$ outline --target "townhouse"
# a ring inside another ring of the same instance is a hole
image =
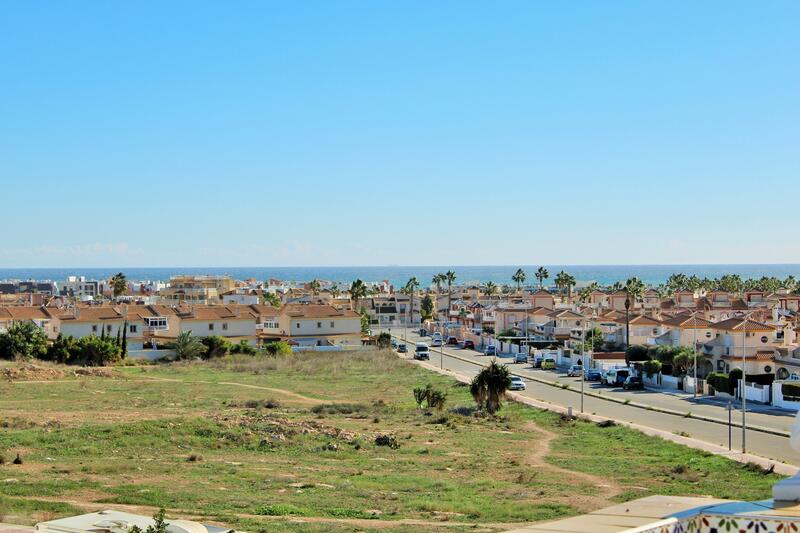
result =
[[[712,324],[713,338],[703,344],[703,354],[710,360],[715,371],[728,372],[734,368],[742,368],[743,360],[747,372],[757,374],[774,372],[776,348],[784,343],[777,338],[776,328],[767,324],[755,321],[747,317],[735,317]]]
[[[279,338],[301,346],[356,346],[361,344],[361,318],[359,314],[351,310],[338,309],[330,305],[308,304],[287,304],[282,307],[277,315],[278,335],[272,335],[268,338]],[[268,337],[262,335],[262,340]]]
[[[694,349],[699,349],[703,343],[707,342],[714,337],[714,333],[712,329],[712,322],[701,317],[694,313],[682,313],[663,320],[661,325],[667,330],[655,339],[656,344],[661,345],[691,347]]]

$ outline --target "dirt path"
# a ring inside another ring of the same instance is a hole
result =
[[[328,400],[308,397],[288,390],[243,383],[233,382],[219,382],[203,380],[183,380],[175,378],[150,377],[148,378],[138,378],[127,380],[129,381],[146,382],[151,381],[173,382],[177,383],[232,386],[244,388],[269,391],[278,394],[292,398],[299,402],[311,405],[315,405],[331,403],[340,403],[340,400]]]
[[[541,437],[534,449],[525,459],[528,465],[550,472],[591,484],[598,489],[598,495],[577,495],[571,496],[571,503],[582,510],[593,511],[607,506],[611,503],[611,499],[623,492],[622,487],[613,480],[587,473],[571,470],[549,463],[545,459],[551,452],[551,443],[558,435],[531,422],[525,425],[525,429],[539,434]]]
[[[392,528],[402,525],[435,528],[453,528],[468,529],[477,533],[486,533],[509,530],[526,526],[529,523],[480,523],[447,521],[444,517],[442,521],[411,519],[388,520],[378,518],[374,519],[297,516],[270,516],[242,513],[233,513],[237,518],[270,522],[318,523],[345,524],[372,530],[380,530]],[[20,496],[7,496],[11,498],[30,501],[58,502],[68,504],[87,512],[94,512],[105,509],[109,509],[147,516],[152,516],[160,509],[151,506],[105,503],[101,503],[88,500],[79,500],[56,497],[44,497],[28,498]],[[203,522],[209,522],[205,516],[174,509],[165,509],[167,516],[177,518]]]

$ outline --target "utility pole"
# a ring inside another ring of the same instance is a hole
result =
[[[747,327],[748,315],[745,314],[742,325],[742,383],[741,387],[742,399],[742,453],[746,454],[746,374],[746,345]]]

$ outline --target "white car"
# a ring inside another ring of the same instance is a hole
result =
[[[582,372],[582,366],[580,365],[575,364],[570,367],[570,368],[568,372],[568,377],[577,377],[581,376]]]
[[[526,390],[526,385],[524,381],[518,376],[511,376],[511,384],[509,388],[510,390],[515,391],[522,390]]]
[[[431,342],[431,346],[433,347],[442,346],[443,342],[440,336],[437,338],[432,338]]]

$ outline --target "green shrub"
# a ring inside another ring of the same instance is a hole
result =
[[[660,372],[662,367],[662,363],[657,360],[650,360],[642,363],[642,367],[643,371],[648,377],[652,377]]]
[[[382,349],[385,349],[389,347],[391,343],[391,336],[388,332],[383,332],[378,335],[377,340],[377,346]]]
[[[291,355],[292,351],[291,346],[287,343],[283,341],[278,341],[274,342],[269,342],[264,345],[264,350],[267,354],[271,356],[286,355]]]
[[[12,360],[18,358],[23,359],[40,358],[46,355],[47,347],[47,337],[43,330],[31,322],[23,322],[19,323],[15,323],[8,328],[6,332],[0,334],[0,359],[7,359]]]
[[[641,361],[645,361],[649,360],[649,352],[647,346],[637,345],[632,345],[627,348],[625,353],[627,361],[632,362]]]
[[[713,387],[716,391],[731,394],[731,382],[729,378],[728,374],[720,373],[716,373],[712,372],[707,376],[707,380]]]
[[[247,340],[242,340],[237,344],[233,344],[230,348],[230,353],[235,354],[251,355],[255,355],[258,351],[254,347],[249,344]]]
[[[204,356],[207,359],[211,359],[225,356],[229,353],[231,346],[227,340],[220,336],[216,335],[213,335],[202,338],[201,342],[205,345],[206,349]]]
[[[800,383],[794,382],[784,382],[781,386],[781,391],[783,396],[788,399],[796,399],[800,398]]]

